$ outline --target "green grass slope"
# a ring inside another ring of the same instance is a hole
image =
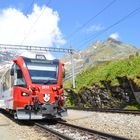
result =
[[[129,59],[119,60],[112,61],[105,63],[101,65],[97,65],[96,67],[89,68],[86,70],[82,72],[76,76],[76,89],[74,89],[78,92],[83,86],[89,86],[93,83],[97,83],[101,84],[100,81],[103,80],[111,80],[113,85],[117,85],[118,83],[117,79],[115,78],[118,76],[127,76],[127,77],[132,79],[137,83],[135,84],[140,85],[140,56],[136,56],[134,57],[130,57]],[[70,81],[66,83],[65,82],[64,87],[69,88],[71,87],[71,81]]]

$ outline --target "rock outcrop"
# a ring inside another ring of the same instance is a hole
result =
[[[100,87],[98,84],[94,83],[89,87],[83,87],[79,92],[79,93],[74,92],[74,90],[70,89],[66,89],[66,90],[68,97],[69,100],[72,101],[72,105],[73,104],[77,107],[83,108],[84,107],[101,108],[123,108],[128,104],[129,104],[134,101],[135,102],[136,100],[132,90],[132,88],[130,85],[130,80],[127,79],[127,77],[117,77],[118,80],[120,84],[119,86],[112,86],[110,81],[101,81],[101,82],[104,86],[104,88]]]

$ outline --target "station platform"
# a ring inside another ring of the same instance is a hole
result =
[[[10,132],[12,132],[13,131],[9,129],[11,129],[10,124],[10,123],[5,117],[3,114],[2,115],[0,111],[0,140],[18,140],[18,138]]]

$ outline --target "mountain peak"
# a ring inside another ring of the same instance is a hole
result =
[[[104,41],[99,41],[99,40],[94,43],[91,44],[93,45],[88,46],[85,50],[75,53],[74,52],[74,57],[75,67],[76,65],[75,71],[80,71],[84,68],[94,66],[97,64],[102,63],[115,59],[119,59],[128,58],[130,54],[131,55],[136,53],[136,52],[140,53],[140,50],[137,48],[133,46],[123,42],[117,40],[113,38],[110,37]],[[62,59],[64,63],[66,63],[65,67],[66,67],[67,70],[69,70],[71,69],[70,56],[64,56]]]
[[[120,43],[118,44],[122,43],[122,42],[111,37],[110,37],[106,40],[109,42]]]

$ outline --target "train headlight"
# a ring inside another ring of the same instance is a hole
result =
[[[29,96],[29,93],[23,92],[22,91],[21,96]]]
[[[56,87],[52,87],[53,91],[57,91],[57,88]]]
[[[50,94],[44,94],[44,99],[43,97],[44,101],[48,102],[50,99]]]

